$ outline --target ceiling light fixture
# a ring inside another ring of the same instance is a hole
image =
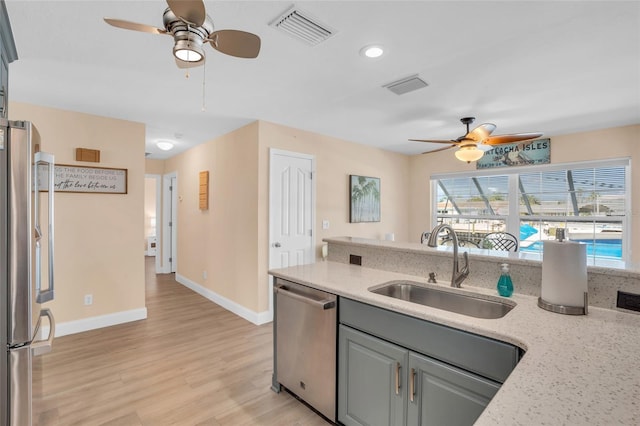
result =
[[[201,44],[195,43],[191,40],[177,40],[174,46],[173,51],[174,56],[178,59],[187,62],[198,62],[202,61],[204,57],[204,53],[201,47]]]
[[[469,143],[471,144],[462,145],[455,153],[456,158],[464,162],[470,163],[470,162],[479,160],[484,155],[484,151],[478,148],[475,143]]]
[[[173,149],[174,145],[172,142],[166,141],[160,141],[156,143],[156,146],[160,149],[164,151],[168,151],[172,149]]]
[[[384,50],[382,46],[376,45],[370,45],[363,47],[360,51],[361,55],[362,55],[369,58],[377,58],[383,55],[384,54]]]

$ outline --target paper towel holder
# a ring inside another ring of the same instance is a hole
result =
[[[564,314],[569,315],[588,315],[588,293],[584,291],[584,306],[568,306],[555,304],[544,301],[540,296],[538,299],[538,306],[543,309],[556,313]]]

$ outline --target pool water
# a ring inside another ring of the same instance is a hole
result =
[[[598,240],[595,242],[592,240],[572,240],[578,242],[582,242],[586,244],[587,256],[593,256],[606,258],[621,259],[622,257],[622,242],[618,239],[613,239],[609,240],[605,239],[603,240]],[[527,252],[541,252],[543,248],[543,241],[537,241],[527,247],[521,247],[520,251]]]

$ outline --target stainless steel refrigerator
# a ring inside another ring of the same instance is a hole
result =
[[[0,118],[0,345],[0,426],[28,426],[32,424],[32,357],[50,351],[55,329],[54,319],[49,309],[42,308],[42,304],[54,299],[54,273],[53,269],[54,239],[53,219],[54,213],[54,167],[52,155],[38,151],[37,132],[30,122],[10,121]],[[47,181],[47,188],[39,188],[38,180]]]

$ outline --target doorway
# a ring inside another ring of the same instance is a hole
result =
[[[160,174],[145,174],[145,238],[146,242],[145,255],[155,257],[155,272],[160,273],[162,264],[158,242],[161,241],[161,233],[158,232],[159,226],[159,218],[161,218],[162,182]]]

